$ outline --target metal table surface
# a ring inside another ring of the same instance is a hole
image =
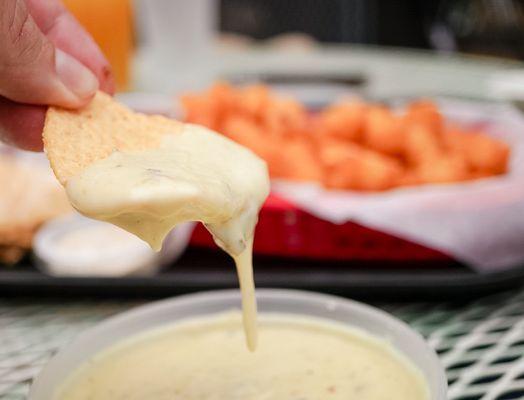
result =
[[[449,400],[499,400],[524,399],[524,286],[520,289],[462,303],[379,303],[375,305],[392,313],[407,322],[425,336],[432,347],[436,349],[446,369],[450,385]],[[0,299],[0,399],[16,400],[25,399],[32,379],[55,352],[82,331],[109,316],[147,301],[103,300],[86,299],[66,301],[62,299],[19,298],[15,299]]]

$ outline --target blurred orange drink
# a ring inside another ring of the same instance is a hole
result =
[[[117,89],[121,91],[127,89],[129,84],[130,62],[133,46],[133,32],[131,0],[63,0],[64,4],[74,15],[93,37],[98,44],[109,61],[112,67],[115,78]]]

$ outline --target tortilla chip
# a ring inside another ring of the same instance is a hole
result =
[[[165,134],[179,133],[182,128],[183,123],[161,116],[152,116],[136,113],[116,101],[105,93],[98,92],[90,103],[85,108],[78,110],[68,110],[51,106],[47,112],[43,134],[44,148],[50,161],[53,170],[60,183],[65,185],[68,179],[78,174],[94,162],[106,158],[115,150],[124,151],[129,151],[153,148],[159,145],[161,137]]]

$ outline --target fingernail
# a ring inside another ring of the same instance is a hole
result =
[[[85,99],[93,95],[98,88],[98,80],[94,74],[85,66],[73,57],[59,49],[56,49],[55,54],[55,66],[57,74],[62,83],[76,96],[81,99]]]

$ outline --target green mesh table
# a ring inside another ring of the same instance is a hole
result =
[[[450,385],[449,400],[499,400],[524,399],[524,287],[522,289],[461,304],[451,303],[427,303],[377,304],[382,308],[405,320],[424,335],[439,354],[447,372]],[[76,335],[104,318],[143,303],[92,300],[76,301],[30,299],[0,300],[0,399],[18,400],[25,399],[32,379],[55,352]]]

